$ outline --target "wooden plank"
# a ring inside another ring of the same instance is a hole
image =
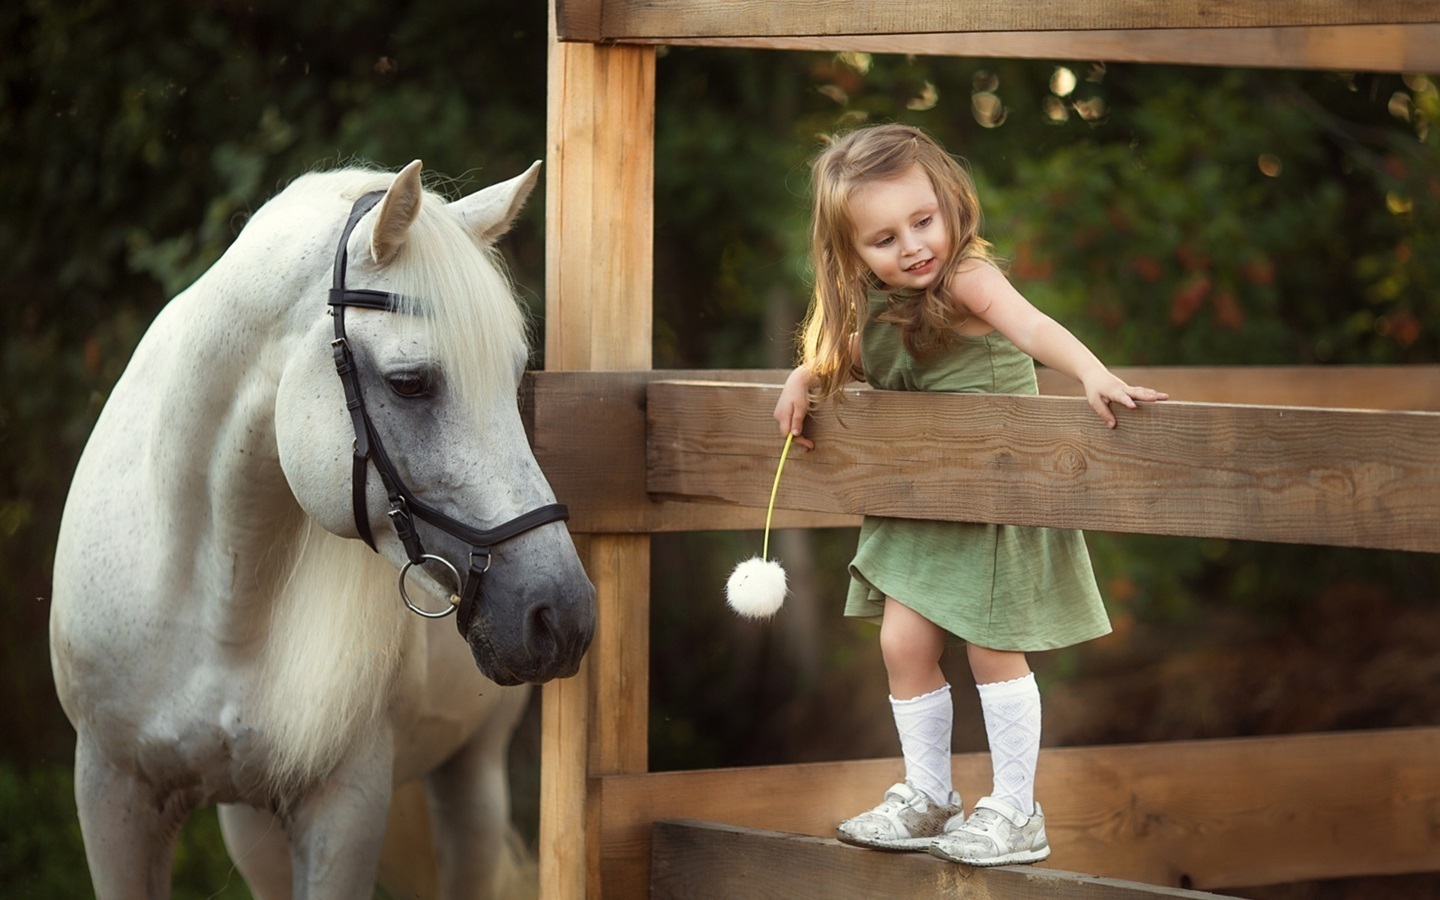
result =
[[[786,373],[780,370],[672,371],[600,373],[540,372],[530,374],[521,399],[535,453],[557,496],[572,512],[568,525],[573,533],[762,529],[765,510],[650,498],[645,488],[645,410],[647,385],[653,380],[669,376],[696,377],[720,376],[728,380],[782,383]],[[858,517],[786,511],[777,514],[774,527],[836,527],[858,524]]]
[[[615,41],[726,37],[1114,30],[1192,28],[1234,28],[1414,24],[1440,22],[1440,3],[1435,0],[1209,0],[1203,3],[1156,3],[1149,0],[1098,0],[1080,5],[1059,0],[978,0],[959,4],[949,0],[911,0],[905,3],[875,3],[868,0],[792,0],[786,3],[758,0],[602,0],[598,40]],[[561,7],[560,40],[595,40],[593,2],[575,8]]]
[[[590,775],[646,771],[648,767],[650,541],[648,535],[604,535],[591,536],[586,568],[597,589],[597,633],[590,652],[594,672],[603,674],[605,681],[593,693],[593,705],[590,711],[593,737]]]
[[[589,744],[594,731],[592,702],[594,669],[587,658],[573,678],[547,683],[542,690],[541,723],[541,758],[538,843],[540,896],[577,900],[587,896],[590,873],[597,870],[600,849],[598,841],[586,841],[587,835],[599,833],[599,811],[588,789]],[[589,536],[581,535],[575,539],[583,561],[588,556]]]
[[[546,197],[546,368],[552,370],[649,369],[652,344],[654,49],[650,47],[605,47],[551,43],[548,67],[549,103]]]
[[[1167,391],[1173,399],[1210,403],[1377,410],[1440,412],[1440,365],[1392,366],[1203,366],[1117,367],[1113,371],[1127,383],[1151,386]],[[1042,367],[1036,371],[1042,395],[1082,396],[1079,384],[1072,379]]]
[[[546,366],[559,370],[647,369],[651,365],[653,221],[654,48],[560,44],[555,35],[555,4],[552,0],[548,66],[546,234]],[[576,678],[546,683],[543,693],[539,895],[556,900],[593,900],[602,896],[599,856],[599,807],[589,788],[596,774],[645,770],[648,747],[648,684],[649,536],[596,534],[576,543],[596,588],[596,636]]]
[[[571,506],[570,529],[577,533],[762,529],[764,509],[746,506],[727,506],[647,495],[644,457],[646,390],[654,380],[711,380],[760,384],[781,384],[787,373],[783,370],[635,370],[604,373],[540,372],[529,375],[521,400],[536,454],[559,499]],[[1440,411],[1440,366],[1167,367],[1114,369],[1126,381],[1163,387],[1175,397],[1204,402]],[[778,528],[847,527],[858,524],[858,516],[797,510],[777,510],[774,526]],[[1079,387],[1071,380],[1042,368],[1039,373],[1041,390],[1050,395],[1075,395]]]
[[[1202,890],[1383,874],[1440,871],[1440,727],[1041,750],[1036,793],[1046,812],[1053,852],[1043,867],[1171,887],[1190,886]],[[648,879],[625,882],[607,874],[648,869],[652,822],[679,817],[832,838],[836,822],[874,804],[887,786],[904,776],[900,758],[603,777],[596,789],[603,796],[603,858],[608,883],[622,888],[619,896],[644,896]],[[990,756],[973,752],[952,757],[955,786],[970,803],[990,790]]]
[[[1360,25],[1271,28],[1099,30],[1095,31],[999,32],[701,38],[666,38],[663,43],[679,46],[709,46],[757,49],[944,56],[974,58],[1014,58],[1377,72],[1430,72],[1440,70],[1440,24]]]
[[[818,448],[790,460],[776,505],[814,511],[1392,549],[1440,552],[1440,413],[1389,412],[1171,402],[1117,410],[1120,426],[1112,432],[1080,398],[859,391],[852,391],[839,418],[831,407],[818,410],[806,428]],[[770,415],[780,389],[770,386],[656,381],[649,386],[648,490],[726,505],[765,506],[781,446]]]
[[[876,897],[983,898],[990,900],[1035,900],[1058,897],[1080,900],[1156,900],[1160,898],[1202,900],[1220,895],[1189,890],[1162,887],[1030,866],[979,868],[955,865],[923,853],[879,853],[856,850],[833,840],[691,820],[658,821],[653,827],[652,874],[649,896],[654,900],[741,900],[745,898],[824,897],[828,900],[869,900]]]
[[[561,23],[561,30],[564,35],[563,40],[597,42],[602,38],[601,20],[603,8],[603,0],[554,0],[555,19]]]

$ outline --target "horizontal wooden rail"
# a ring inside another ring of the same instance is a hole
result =
[[[1109,30],[1046,32],[993,32],[917,34],[839,35],[788,37],[669,38],[652,42],[680,46],[709,46],[755,49],[944,56],[987,59],[1010,58],[1377,72],[1430,72],[1440,70],[1440,24],[1411,24],[1268,28]]]
[[[1220,895],[1176,888],[1168,888],[1030,866],[979,868],[958,866],[922,853],[876,853],[857,851],[832,840],[690,820],[667,820],[654,824],[650,900],[741,900],[783,897],[823,897],[827,900],[871,900],[878,897],[920,897],[936,900],[985,897],[991,900],[1032,900],[1037,897],[1060,897],[1075,900],[1209,900]]]
[[[1167,391],[1173,399],[1193,402],[1349,409],[1440,412],[1440,365],[1406,366],[1184,366],[1126,367],[1113,369],[1127,383],[1150,386]],[[1037,373],[1041,395],[1082,396],[1081,388],[1074,380],[1042,367]]]
[[[1036,791],[1044,808],[1053,854],[1043,867],[1155,885],[1209,890],[1344,877],[1440,871],[1440,843],[1434,834],[1440,806],[1440,727],[1290,736],[1041,750]],[[604,896],[646,896],[653,822],[681,817],[830,839],[838,821],[874,804],[885,788],[904,776],[899,758],[782,766],[599,777]],[[990,790],[989,754],[973,753],[953,757],[954,783],[969,803]],[[881,864],[873,852],[839,847],[867,864]]]
[[[1374,25],[1440,22],[1440,4],[1432,0],[1213,0],[1203,3],[1157,3],[1146,0],[1093,0],[1082,5],[1055,0],[1020,0],[955,3],[951,0],[910,0],[904,3],[875,3],[868,0],[796,0],[784,3],[758,0],[558,0],[556,10],[557,33],[561,40],[600,42],[675,38],[780,37],[816,35],[843,35],[1259,27]]]
[[[1440,550],[1440,414],[1174,402],[1118,410],[1119,428],[1109,431],[1081,398],[887,392],[854,390],[840,412],[828,406],[814,413],[807,428],[818,449],[792,458],[779,489],[778,507],[813,511],[1436,552]],[[652,495],[710,501],[718,507],[766,505],[781,445],[771,413],[780,390],[775,386],[656,381],[649,386],[647,458]]]
[[[638,370],[617,372],[536,372],[529,375],[522,391],[522,408],[536,457],[559,499],[571,508],[570,531],[580,533],[646,533],[679,531],[762,529],[765,510],[650,498],[646,491],[645,444],[647,386],[654,379],[668,377],[721,377],[734,382],[782,382],[786,373],[779,370],[752,370],[715,372]],[[776,527],[811,527],[842,526],[859,522],[855,517],[787,510],[776,517]]]
[[[523,395],[524,411],[537,456],[559,499],[572,509],[571,529],[576,532],[611,533],[752,529],[763,528],[764,509],[649,496],[646,489],[646,394],[651,381],[675,379],[710,379],[753,384],[781,384],[787,373],[782,370],[658,370],[610,372],[535,372],[528,377]],[[1133,383],[1162,387],[1177,398],[1214,403],[1255,403],[1280,405],[1440,411],[1440,366],[1303,367],[1196,367],[1118,368],[1114,371]],[[849,526],[859,522],[855,515],[784,510],[777,512],[775,527]],[[1039,374],[1042,391],[1053,395],[1075,391],[1074,382],[1042,369]],[[768,406],[751,411],[769,416]],[[760,478],[767,490],[771,475]]]

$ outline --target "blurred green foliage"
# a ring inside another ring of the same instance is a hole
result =
[[[988,227],[1022,289],[1113,364],[1418,363],[1440,358],[1440,102],[1433,77],[675,48],[659,51],[657,99],[655,363],[662,367],[786,366],[805,301],[806,162],[822,134],[863,121],[902,120],[927,127],[976,170]],[[0,166],[0,279],[8,287],[0,322],[0,561],[3,597],[0,798],[6,820],[36,823],[0,844],[0,890],[20,896],[80,896],[77,836],[65,779],[72,736],[54,700],[44,639],[52,550],[69,477],[100,406],[158,307],[218,258],[250,213],[295,175],[357,159],[392,168],[421,157],[440,187],[458,193],[514,174],[545,152],[545,4],[503,2],[316,5],[20,0],[1,6]],[[659,769],[783,757],[784,739],[765,717],[786,702],[787,666],[769,634],[737,656],[718,587],[749,535],[656,538],[652,756]],[[1113,612],[1182,622],[1220,604],[1274,621],[1300,612],[1319,586],[1349,579],[1380,586],[1401,601],[1434,603],[1435,561],[1428,556],[1095,534],[1091,543]],[[543,202],[536,198],[504,246],[524,296],[543,325]],[[852,534],[823,533],[816,557],[824,591],[839,593]],[[859,653],[835,601],[823,670],[842,670]]]

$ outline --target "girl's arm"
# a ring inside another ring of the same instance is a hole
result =
[[[999,331],[1020,349],[1039,362],[1076,380],[1084,388],[1086,399],[1108,427],[1115,428],[1116,420],[1108,405],[1114,401],[1133,409],[1138,401],[1158,401],[1168,399],[1168,395],[1149,388],[1128,385],[1110,372],[1090,350],[1063,326],[1036,308],[1020,294],[1000,271],[988,263],[976,261],[962,267],[950,281],[950,295],[962,316],[973,316]]]
[[[814,442],[802,435],[804,421],[809,411],[809,394],[814,385],[813,375],[804,364],[792,371],[785,383],[774,413],[782,435],[795,435],[795,441],[808,449],[814,449]],[[851,368],[849,374],[852,380],[860,380],[859,373],[863,372],[858,335],[852,335],[850,343]]]

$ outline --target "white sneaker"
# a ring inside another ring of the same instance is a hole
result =
[[[947,806],[937,806],[922,792],[905,783],[897,783],[885,792],[883,803],[873,809],[842,822],[837,828],[837,840],[855,845],[885,849],[924,849],[945,831],[960,827],[964,821],[961,796],[952,790]]]
[[[1034,863],[1049,857],[1050,851],[1044,828],[1044,816],[1040,805],[1036,802],[1034,815],[1027,816],[1006,802],[989,797],[977,801],[975,811],[961,827],[941,835],[929,847],[930,853],[941,858],[974,866],[991,866]]]

